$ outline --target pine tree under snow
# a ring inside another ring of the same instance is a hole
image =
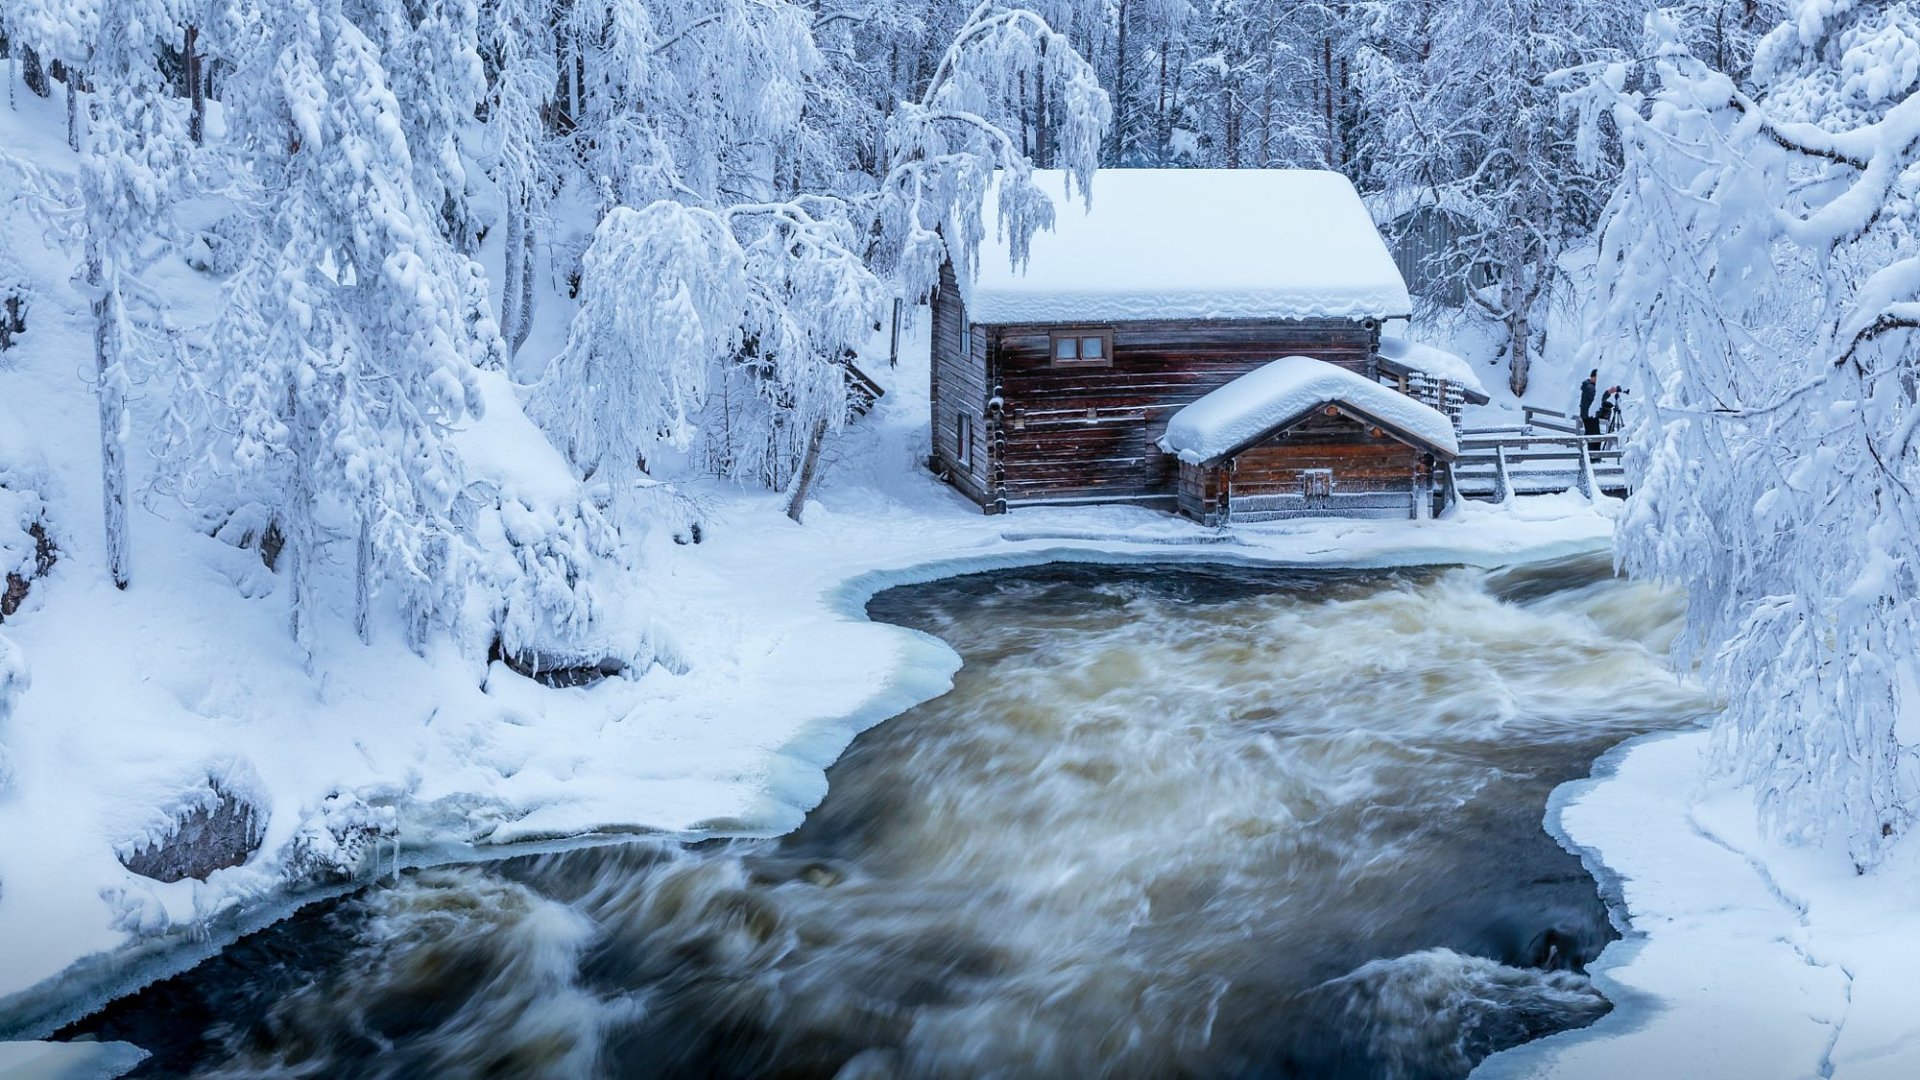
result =
[[[439,214],[416,184],[423,172],[407,137],[408,119],[380,50],[337,0],[241,6],[233,13],[253,30],[225,51],[227,151],[245,155],[230,173],[250,222],[246,256],[204,350],[185,367],[169,440],[179,483],[189,495],[232,488],[262,507],[285,543],[294,631],[304,645],[310,640],[314,576],[329,542],[343,539],[354,553],[355,626],[367,636],[375,591],[390,585],[416,621],[458,606],[460,548],[449,519],[461,469],[444,444],[449,428],[480,407],[471,372],[499,347],[491,316],[476,319],[468,267],[439,228]],[[460,40],[437,37],[438,46],[459,53]],[[482,88],[477,79],[463,85],[476,99]]]

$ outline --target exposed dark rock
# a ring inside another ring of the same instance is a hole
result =
[[[244,864],[260,847],[265,829],[262,816],[252,803],[223,787],[218,781],[208,780],[209,797],[177,819],[170,834],[161,841],[121,856],[121,862],[134,873],[164,882],[175,882],[187,878],[204,879],[217,870]]]
[[[11,348],[17,338],[24,334],[27,328],[27,298],[18,286],[0,286],[0,352]]]
[[[497,636],[489,651],[489,662],[500,661],[512,670],[545,686],[561,688],[591,685],[608,678],[622,675],[627,669],[626,663],[618,658],[610,656],[596,658],[585,655],[530,650],[507,652]]]
[[[30,47],[22,46],[19,55],[23,80],[28,89],[38,97],[45,98],[50,97],[51,89],[47,72],[36,52]]]
[[[58,552],[42,522],[36,521],[29,525],[27,532],[34,539],[35,551],[33,566],[30,574],[23,575],[17,571],[11,571],[6,574],[4,588],[0,590],[0,622],[13,615],[25,601],[32,581],[44,576],[57,561]]]

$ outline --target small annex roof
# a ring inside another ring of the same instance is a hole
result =
[[[1319,360],[1301,356],[1291,356],[1268,363],[1216,389],[1173,414],[1159,443],[1164,451],[1192,464],[1208,464],[1235,452],[1331,403],[1378,425],[1404,441],[1429,449],[1450,459],[1459,453],[1452,422],[1446,415],[1425,404],[1356,373]]]
[[[1435,347],[1384,334],[1380,338],[1379,355],[1392,364],[1423,373],[1436,379],[1442,379],[1459,387],[1473,404],[1487,404],[1490,400],[1484,387],[1470,364],[1457,354]]]
[[[1406,316],[1412,308],[1405,283],[1352,183],[1339,173],[1315,170],[1102,169],[1093,174],[1091,210],[1077,191],[1069,198],[1061,170],[1036,170],[1034,181],[1055,198],[1055,225],[1034,235],[1025,268],[1013,267],[999,226],[996,187],[990,187],[983,210],[984,231],[975,278],[960,285],[969,321],[990,325],[1194,319],[1390,318]]]

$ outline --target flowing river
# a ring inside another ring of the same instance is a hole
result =
[[[1083,1076],[1460,1077],[1492,1051],[1595,1020],[1610,1008],[1582,969],[1615,934],[1591,876],[1541,828],[1547,795],[1625,737],[1698,721],[1710,705],[1660,660],[1680,621],[1678,597],[1613,578],[1604,558],[1508,570],[1287,571],[1198,566],[1059,566],[965,577],[884,592],[869,605],[872,617],[938,634],[966,659],[952,692],[863,734],[830,772],[831,793],[797,833],[775,841],[633,844],[418,873],[306,911],[74,1028],[152,1048],[150,1076]]]

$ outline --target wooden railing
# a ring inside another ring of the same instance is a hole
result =
[[[1411,369],[1402,369],[1384,362],[1379,365],[1378,381],[1442,412],[1459,428],[1463,409],[1468,401],[1468,395],[1458,384]]]
[[[1512,496],[1555,493],[1575,488],[1590,497],[1597,494],[1626,495],[1629,489],[1617,436],[1522,432],[1509,428],[1463,430],[1459,440],[1460,453],[1448,472],[1455,496],[1503,502]]]
[[[1526,427],[1532,429],[1541,429],[1575,435],[1583,435],[1584,431],[1577,419],[1559,411],[1532,406],[1523,406]]]

